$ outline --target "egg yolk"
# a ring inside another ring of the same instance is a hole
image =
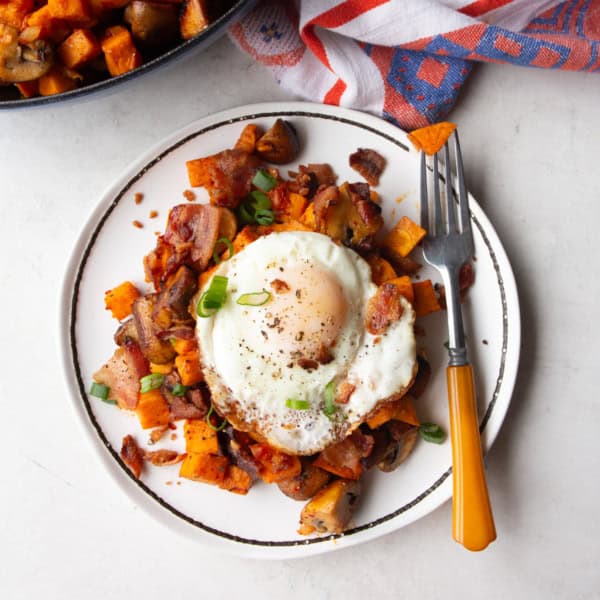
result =
[[[319,361],[324,352],[335,346],[338,335],[344,325],[348,310],[348,304],[340,282],[334,274],[323,270],[312,264],[303,264],[284,268],[271,283],[272,297],[265,315],[270,330],[269,335],[270,341],[277,350],[292,358],[305,358]]]

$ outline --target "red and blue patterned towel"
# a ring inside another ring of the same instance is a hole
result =
[[[472,69],[473,61],[508,63],[524,66],[600,72],[600,0],[475,0],[262,0],[252,12],[230,29],[230,36],[241,49],[272,70],[278,82],[297,95],[314,101],[351,107],[375,113],[409,130],[443,119],[454,105],[459,91]]]

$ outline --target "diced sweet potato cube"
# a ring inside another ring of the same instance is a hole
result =
[[[102,50],[100,44],[92,32],[88,29],[77,29],[58,47],[58,54],[63,64],[69,68],[77,68],[101,54]]]
[[[136,413],[143,429],[165,426],[169,423],[169,405],[158,388],[153,390],[139,394],[139,401],[136,409]]]
[[[75,89],[78,86],[76,80],[70,77],[59,66],[54,66],[44,75],[38,81],[40,95],[47,96],[58,94]]]
[[[252,479],[246,471],[235,465],[229,465],[223,481],[220,485],[220,487],[233,493],[244,495],[246,495],[252,485]]]
[[[287,221],[291,220],[295,221],[299,221],[302,217],[307,206],[307,201],[305,197],[296,193],[290,192],[288,196],[288,201],[285,206],[281,216],[283,221]]]
[[[399,399],[387,402],[381,405],[373,415],[367,420],[367,424],[371,429],[375,429],[385,423],[393,419],[405,422],[418,427],[420,423],[417,416],[413,396],[406,394]]]
[[[404,215],[389,233],[383,245],[388,248],[392,253],[396,253],[402,257],[406,257],[423,238],[427,234],[426,230],[421,227],[409,218]]]
[[[27,14],[31,12],[34,6],[34,0],[0,0],[0,22],[15,28],[17,29],[21,29],[23,21]]]
[[[200,365],[198,351],[194,350],[185,354],[177,355],[175,359],[175,366],[179,374],[182,384],[186,386],[190,386],[200,382],[204,379]]]
[[[72,22],[81,23],[87,23],[92,21],[92,12],[88,0],[48,0],[48,6],[50,14],[52,17],[61,19]]]
[[[371,268],[371,273],[372,281],[378,286],[392,279],[396,278],[396,272],[390,263],[382,257],[377,256],[373,256],[368,259],[368,262]]]
[[[27,28],[38,28],[35,39],[50,39],[54,41],[59,41],[65,38],[68,34],[69,30],[64,20],[53,17],[47,4],[27,16],[25,23]],[[33,39],[29,41],[35,41]]]
[[[174,367],[173,362],[170,362],[162,364],[150,363],[150,373],[161,374],[166,375],[171,373]]]
[[[431,280],[424,280],[413,283],[414,303],[413,303],[417,317],[421,317],[434,312],[441,310],[441,308]]]
[[[178,355],[186,354],[191,352],[197,350],[197,343],[195,339],[173,338],[172,344],[173,348]]]
[[[203,420],[187,420],[184,426],[184,435],[186,443],[186,450],[188,454],[220,454],[220,449],[218,439],[217,432],[213,429]]]
[[[179,475],[186,478],[196,481],[222,486],[228,470],[229,462],[225,456],[221,456],[208,454],[188,454],[181,464]]]
[[[245,126],[236,143],[235,148],[243,150],[249,153],[253,153],[255,149],[257,140],[261,137],[262,133],[258,126],[256,124],[250,123]]]
[[[180,29],[181,35],[184,40],[190,39],[194,37],[208,26],[209,22],[205,0],[186,0],[180,18]]]
[[[122,320],[126,318],[132,314],[132,307],[134,302],[141,294],[135,285],[129,281],[125,281],[113,289],[106,291],[104,300],[106,309],[111,311],[112,315],[115,319]]]
[[[300,219],[301,222],[311,230],[315,231],[317,227],[315,218],[314,209],[314,203],[311,202],[304,211]]]
[[[399,290],[401,295],[405,298],[412,304],[414,304],[414,297],[413,284],[409,276],[404,276],[398,277],[388,280],[388,283],[394,284]]]
[[[106,62],[109,73],[113,76],[117,76],[130,71],[138,67],[142,64],[142,58],[133,41],[131,34],[125,27],[119,26],[108,28],[100,45],[104,53]]]
[[[34,81],[23,82],[15,84],[20,93],[23,98],[29,98],[37,96],[39,92],[38,80],[32,80]]]
[[[250,445],[250,449],[254,458],[260,463],[260,475],[263,480],[268,483],[274,483],[297,476],[301,471],[301,463],[298,457],[287,454],[273,448],[267,444],[260,443]]]

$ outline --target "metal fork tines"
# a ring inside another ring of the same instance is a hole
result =
[[[424,260],[439,270],[445,287],[448,316],[450,365],[462,365],[467,363],[467,355],[460,307],[459,288],[459,273],[463,264],[473,256],[474,249],[469,206],[458,134],[455,130],[454,135],[454,158],[456,166],[457,191],[455,195],[452,183],[451,155],[448,141],[444,146],[443,179],[440,174],[439,152],[432,156],[432,168],[428,168],[426,155],[422,152],[421,161],[421,224],[428,232],[423,245]],[[432,171],[432,186],[428,185],[428,173]],[[444,190],[439,189],[441,178],[444,184]],[[428,193],[431,186],[434,193]]]

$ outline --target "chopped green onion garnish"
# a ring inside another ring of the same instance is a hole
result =
[[[159,373],[152,373],[140,379],[140,393],[146,393],[152,390],[159,388],[162,384],[164,380],[164,375]]]
[[[422,439],[428,442],[440,444],[446,439],[446,435],[439,425],[432,423],[424,423],[419,426],[418,431]]]
[[[323,392],[324,404],[323,411],[326,416],[330,417],[336,413],[337,409],[335,402],[335,383],[332,379],[325,387]]]
[[[222,261],[218,252],[218,248],[219,244],[224,244],[227,248],[229,252],[229,259],[234,255],[234,251],[232,243],[228,238],[223,237],[223,238],[218,239],[215,245],[213,253],[213,259],[216,264],[218,264]]]
[[[206,417],[206,421],[209,426],[214,430],[217,431],[221,431],[226,425],[228,421],[224,418],[222,422],[218,427],[214,425],[213,424],[211,420],[211,415],[215,412],[214,409],[213,404],[211,403],[209,411]]]
[[[173,386],[171,393],[175,396],[183,396],[186,394],[188,387],[180,383],[178,383]]]
[[[225,302],[226,294],[226,290],[228,282],[228,278],[223,276],[215,275],[212,280],[208,290],[202,294],[197,305],[197,315],[203,318],[212,316],[216,311],[222,307]]]
[[[251,183],[256,187],[266,192],[270,191],[276,186],[277,182],[276,178],[272,174],[267,171],[263,170],[258,170],[255,175]]]
[[[245,306],[261,306],[268,302],[272,297],[271,293],[265,290],[259,292],[242,294],[237,300],[237,304]]]
[[[105,385],[93,381],[89,393],[94,396],[106,401],[108,398],[110,392],[110,388]]]
[[[255,210],[263,209],[264,210],[269,210],[272,208],[270,199],[264,192],[260,191],[252,191],[250,194],[253,200],[252,205]]]
[[[306,410],[310,408],[310,402],[306,400],[300,400],[290,398],[286,400],[286,407],[296,410]]]
[[[250,205],[241,204],[238,208],[238,217],[240,221],[244,224],[254,224],[254,210]]]
[[[260,209],[255,211],[255,220],[257,224],[264,225],[271,225],[274,221],[274,216],[273,211],[264,209]]]

